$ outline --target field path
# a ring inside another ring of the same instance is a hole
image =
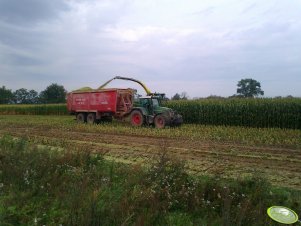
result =
[[[224,176],[237,177],[247,175],[254,173],[260,173],[267,177],[274,184],[301,189],[301,149],[296,149],[271,146],[246,146],[234,143],[210,142],[198,141],[181,138],[162,138],[139,135],[125,135],[115,134],[71,131],[67,129],[60,129],[48,127],[34,126],[13,125],[0,128],[0,135],[8,133],[16,137],[27,136],[32,142],[54,146],[63,146],[68,145],[77,148],[81,148],[104,153],[107,158],[128,163],[149,163],[154,157],[165,151],[171,156],[186,162],[189,171],[196,174],[204,174],[202,173],[217,174]]]

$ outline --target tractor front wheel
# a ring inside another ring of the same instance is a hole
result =
[[[162,115],[160,114],[156,116],[154,120],[155,127],[160,129],[165,127],[167,124],[167,119]]]
[[[141,112],[137,110],[135,110],[131,113],[130,117],[131,121],[131,125],[136,127],[141,126],[144,124],[144,120],[143,116]]]

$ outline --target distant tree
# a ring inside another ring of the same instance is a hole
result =
[[[27,89],[23,88],[19,89],[14,92],[13,91],[13,95],[14,103],[21,104],[27,104],[27,99],[28,93]]]
[[[65,103],[66,99],[65,99],[67,92],[64,87],[64,86],[54,83],[49,86],[43,91],[40,94],[39,98],[41,103]]]
[[[182,92],[180,96],[180,99],[185,100],[189,99],[188,98],[188,96],[186,92]]]
[[[28,93],[28,97],[30,105],[31,104],[37,104],[39,101],[39,97],[38,92],[34,90],[30,90]]]
[[[28,91],[27,89],[23,88],[16,90],[13,94],[14,103],[21,104],[34,104],[38,102],[38,93],[34,90],[32,90]]]
[[[229,99],[238,98],[244,98],[244,96],[239,94],[233,94],[233,95],[228,97]]]
[[[224,97],[216,95],[211,95],[207,97],[205,98],[207,99],[224,99]]]
[[[172,100],[187,100],[188,98],[188,96],[186,92],[182,92],[181,94],[177,93],[170,99]]]
[[[247,79],[243,79],[238,82],[237,87],[237,96],[247,97],[251,97],[252,98],[256,96],[263,95],[264,95],[264,91],[260,89],[262,88],[261,87],[260,82],[257,81],[253,79],[249,78]]]
[[[0,88],[0,104],[7,104],[12,102],[13,100],[13,94],[11,90],[5,88],[7,87],[3,86],[1,87]]]
[[[181,98],[180,94],[176,93],[171,99],[172,100],[180,100]]]

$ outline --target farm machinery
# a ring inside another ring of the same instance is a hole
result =
[[[68,110],[71,114],[75,114],[78,122],[86,122],[91,124],[103,120],[112,120],[112,118],[124,120],[129,117],[132,126],[155,125],[156,128],[163,128],[166,126],[178,126],[183,123],[182,116],[170,108],[162,107],[161,102],[165,95],[161,93],[153,93],[141,82],[135,79],[126,77],[116,76],[102,85],[97,89],[92,89],[87,87],[71,92],[67,94],[67,106]],[[146,93],[146,97],[141,97],[135,98],[135,89],[104,88],[115,79],[132,81],[137,83],[142,86]]]

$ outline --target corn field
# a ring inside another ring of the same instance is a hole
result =
[[[301,129],[301,98],[294,98],[292,99],[232,99],[210,100],[211,99],[193,100],[169,101],[164,104],[164,105],[173,109],[182,114],[185,123],[190,123],[212,125],[240,126],[253,127],[273,127],[282,128]]]
[[[17,105],[19,104],[14,105],[10,104],[12,105],[0,105],[0,114],[3,115],[7,114],[10,115],[67,115],[68,113],[67,111],[66,104],[43,104],[29,105],[31,104],[25,105],[27,104],[21,105]]]
[[[208,125],[241,126],[250,127],[260,127],[271,128],[269,127],[296,129],[301,129],[301,98],[281,99],[270,99],[266,98],[264,99],[211,99],[191,100],[169,101],[164,103],[164,106],[171,108],[182,114],[185,123]],[[0,105],[0,114],[19,115],[68,115],[67,109],[65,104],[45,104],[43,105]]]

